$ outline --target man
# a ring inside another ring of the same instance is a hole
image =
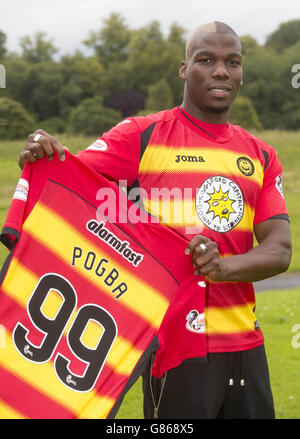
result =
[[[186,48],[186,60],[180,65],[179,76],[184,82],[183,104],[179,107],[143,118],[129,118],[105,134],[86,150],[79,153],[79,157],[99,172],[117,181],[125,179],[141,198],[145,207],[190,241],[185,254],[191,254],[196,274],[205,275],[207,280],[205,315],[205,326],[208,354],[207,358],[189,358],[188,354],[180,352],[181,365],[168,370],[162,377],[158,374],[160,351],[153,366],[149,365],[143,381],[145,417],[180,418],[271,418],[275,416],[262,335],[254,313],[255,303],[252,282],[270,277],[288,269],[291,256],[291,241],[288,217],[281,189],[281,166],[273,148],[237,126],[232,126],[228,121],[230,108],[242,81],[242,50],[240,41],[234,30],[222,22],[211,22],[198,27],[189,37]],[[28,140],[18,159],[22,169],[27,160],[32,161],[45,156],[52,157],[55,150],[64,161],[64,148],[55,138],[38,129]],[[170,328],[166,322],[167,331],[162,337],[162,350],[168,356],[168,341],[172,335],[176,336],[176,327]],[[153,192],[153,187],[172,191],[175,187],[180,189],[168,203],[161,199],[161,193]],[[179,219],[173,217],[178,208],[190,212]],[[259,244],[253,249],[253,232]],[[180,198],[186,188],[191,191]]]

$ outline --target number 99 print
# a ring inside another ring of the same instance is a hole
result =
[[[27,305],[28,316],[33,324],[44,336],[42,343],[38,347],[28,340],[29,331],[22,323],[18,322],[13,330],[13,339],[15,347],[26,360],[36,363],[44,363],[50,360],[61,338],[77,304],[77,297],[74,287],[63,277],[54,273],[48,273],[40,278],[31,296]],[[104,308],[94,304],[87,304],[79,308],[67,334],[68,345],[72,353],[81,361],[87,364],[84,374],[80,376],[72,373],[69,368],[70,359],[58,352],[53,362],[55,372],[60,381],[68,387],[78,392],[87,392],[92,389],[100,374],[108,354],[117,336],[117,326],[115,320]],[[95,348],[88,348],[81,339],[89,320],[97,321],[104,330]],[[42,308],[48,294],[53,289],[62,296],[63,301],[54,318],[49,318],[43,313]]]

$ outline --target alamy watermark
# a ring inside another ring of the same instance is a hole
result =
[[[96,198],[99,202],[96,215],[97,220],[101,222],[104,216],[108,217],[110,222],[129,223],[133,224],[142,223],[158,223],[162,220],[164,224],[183,225],[187,225],[184,230],[188,234],[194,234],[201,233],[203,226],[199,224],[199,218],[192,203],[194,190],[190,188],[181,189],[177,187],[170,188],[151,188],[150,194],[143,188],[133,188],[128,191],[126,188],[127,181],[119,181],[119,186],[126,195],[125,197],[121,195],[118,199],[114,189],[105,186],[97,191]],[[127,200],[133,200],[138,201],[132,203]]]
[[[6,69],[4,65],[0,64],[0,88],[6,88]]]
[[[0,324],[0,349],[3,348],[5,348],[5,337],[6,333],[5,328],[4,326]]]
[[[292,328],[292,333],[296,333],[295,334],[292,338],[292,339],[291,343],[293,348],[297,349],[300,348],[300,324],[294,324]]]
[[[292,78],[291,83],[293,88],[300,88],[300,64],[294,64],[291,69],[292,73],[296,73]]]

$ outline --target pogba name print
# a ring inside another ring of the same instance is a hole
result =
[[[72,267],[82,268],[86,270],[91,273],[92,277],[97,281],[98,280],[102,281],[105,287],[106,288],[110,289],[112,294],[116,294],[115,299],[119,299],[122,295],[128,291],[128,286],[126,282],[120,280],[120,274],[117,268],[113,266],[111,262],[107,259],[98,255],[93,251],[84,251],[80,246],[74,246],[73,250],[72,259]]]

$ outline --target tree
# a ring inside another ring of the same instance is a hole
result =
[[[127,61],[128,79],[130,87],[143,93],[147,93],[147,87],[165,76],[166,71],[169,66],[162,62],[162,58],[166,50],[167,45],[160,29],[160,24],[156,21],[152,21],[149,25],[134,31],[132,33],[129,45],[129,56]]]
[[[130,32],[123,17],[118,13],[112,13],[104,22],[104,26],[98,31],[94,31],[90,32],[89,38],[83,43],[93,49],[98,58],[102,63],[107,64],[124,61],[127,57],[128,53],[128,45],[130,36]]]
[[[98,96],[99,97],[89,98],[84,100],[70,114],[68,130],[73,133],[97,136],[108,130],[122,120],[122,115],[118,111],[104,107],[102,98]]]
[[[62,77],[62,84],[58,92],[58,98],[60,110],[60,115],[63,119],[67,120],[72,109],[78,106],[80,102],[87,98],[99,95],[103,96],[105,93],[105,79],[106,73],[103,66],[96,57],[84,58],[79,52],[72,57],[68,56],[63,57],[60,63],[60,70]]]
[[[27,100],[26,107],[32,114],[36,115],[36,120],[42,120],[47,119],[53,116],[58,116],[60,112],[59,97],[59,93],[63,83],[61,71],[59,64],[58,64],[53,61],[49,61],[45,62],[41,62],[38,64],[33,64],[24,87],[27,91],[28,96]]]
[[[66,130],[66,124],[64,120],[56,116],[54,116],[50,118],[39,122],[39,128],[40,128],[50,133],[56,134],[60,134],[65,132]]]
[[[27,112],[23,105],[9,98],[5,97],[6,98],[0,98],[0,118],[1,122],[0,131],[0,140],[16,139],[20,138],[24,139],[29,133],[34,131],[35,122],[31,115]]]
[[[0,31],[0,60],[3,60],[5,58],[7,51],[6,46],[5,48],[6,38],[6,34],[2,31]]]
[[[167,39],[167,44],[165,52],[162,55],[162,61],[166,68],[164,77],[167,81],[170,87],[172,94],[173,105],[178,105],[182,103],[183,85],[183,81],[179,79],[178,73],[181,61],[185,59],[185,35],[186,31],[175,23],[173,23],[170,28],[169,35]]]
[[[54,47],[51,41],[46,39],[47,35],[43,32],[38,32],[32,37],[28,35],[23,37],[22,37],[20,41],[20,45],[22,50],[22,57],[26,60],[31,63],[37,63],[51,60],[53,56],[58,50],[58,49]]]
[[[274,51],[262,46],[258,46],[250,51],[243,59],[243,69],[244,71],[243,84],[240,90],[240,95],[249,97],[256,111],[263,126],[267,129],[278,128],[280,123],[282,103],[286,94],[285,85],[282,84],[282,61],[278,55]]]
[[[240,40],[242,45],[242,54],[245,55],[249,54],[252,50],[258,47],[258,43],[257,43],[256,39],[249,35],[245,35],[241,37],[240,36]]]
[[[117,92],[111,99],[106,102],[107,106],[115,109],[122,113],[123,118],[125,118],[134,115],[138,112],[145,107],[146,96],[143,94],[131,89],[126,90]]]
[[[173,106],[172,93],[168,83],[163,77],[162,79],[153,84],[148,87],[148,97],[146,103],[146,111],[159,111],[169,109]]]
[[[265,46],[273,49],[280,52],[289,47],[300,41],[300,19],[296,19],[281,24],[277,30],[276,30],[268,36],[266,41]]]
[[[244,96],[238,96],[233,103],[231,107],[230,116],[230,123],[235,124],[241,125],[244,129],[256,129],[261,130],[263,127],[260,121],[252,103],[250,99]]]
[[[186,33],[185,29],[176,23],[172,23],[170,27],[170,29],[169,34],[167,38],[168,42],[178,46],[181,47],[183,53],[184,53],[185,47],[185,43],[184,34]]]

